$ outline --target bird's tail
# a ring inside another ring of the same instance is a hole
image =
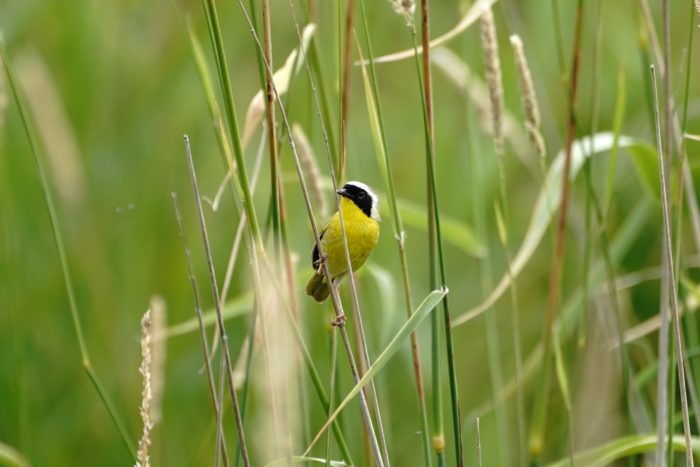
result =
[[[320,303],[326,300],[330,293],[330,288],[328,284],[325,280],[323,273],[319,272],[315,272],[307,284],[305,290],[307,295],[312,296],[316,301]]]

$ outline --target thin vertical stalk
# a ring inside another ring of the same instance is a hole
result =
[[[350,71],[352,63],[352,39],[354,26],[355,0],[346,0],[346,6],[342,57],[342,77],[340,85],[341,93],[341,101],[340,106],[341,110],[340,125],[340,156],[339,167],[337,171],[338,181],[342,183],[345,178],[345,174],[347,154],[347,125],[349,105]]]
[[[244,368],[245,373],[243,385],[241,391],[241,417],[244,421],[247,411],[249,398],[250,374],[252,366],[253,353],[253,342],[256,331],[258,317],[257,308],[254,303],[251,308],[252,312],[248,333],[248,338],[242,347],[241,354],[246,348],[245,370]],[[221,363],[221,380],[220,382],[223,386],[223,380],[225,369],[225,362],[222,354]],[[236,467],[240,465],[241,456],[237,454],[240,449],[238,449],[235,456],[236,462]]]
[[[16,81],[5,46],[4,42],[0,36],[0,60],[4,65],[9,84],[31,149],[49,218],[67,295],[72,322],[81,357],[81,365],[106,408],[132,458],[136,463],[137,457],[133,442],[122,419],[103,385],[92,364],[85,340],[82,324],[76,301],[74,288],[67,257],[66,251],[55,205],[48,178],[43,164],[40,146],[36,137],[33,120],[28,112],[22,95]]]
[[[358,340],[357,344],[360,349],[359,369],[361,375],[371,365],[362,316],[355,279],[352,269],[349,250],[345,233],[344,221],[338,195],[336,195],[336,200],[343,237],[344,252],[349,273],[353,309],[357,324],[356,336]],[[363,392],[371,399],[375,414],[380,445],[385,465],[390,466],[388,450],[377,393],[374,380],[372,378],[368,388],[363,388]],[[347,106],[347,88],[351,55],[351,49],[346,45],[343,57],[344,61],[343,67],[343,93],[341,105],[344,113],[341,119],[342,130],[346,132]],[[352,28],[354,13],[354,0],[348,0],[348,10],[346,16],[346,28],[350,28],[350,32],[346,32],[346,42],[352,38]],[[341,134],[341,174],[344,170],[346,142],[345,136]],[[337,179],[332,168],[333,164],[329,154],[329,162],[334,187],[338,187],[342,177]],[[296,23],[296,14],[294,18]]]
[[[481,446],[480,423],[480,418],[476,416],[476,431],[477,443],[476,447],[477,453],[477,465],[478,467],[482,467],[482,451]]]
[[[689,212],[694,242],[696,250],[700,252],[700,209],[697,203],[697,198],[693,180],[690,171],[684,171],[681,175]],[[668,72],[664,67],[665,60],[662,56],[661,48],[654,27],[654,23],[648,5],[647,0],[640,0],[644,19],[646,24],[646,29],[649,33],[653,52],[663,77]],[[670,93],[664,97],[670,101],[671,113],[672,120],[671,124],[674,146],[679,154],[683,148],[683,136],[678,118],[673,101],[673,95]],[[649,100],[653,102],[653,97],[650,95]],[[645,69],[644,77],[648,76]]]
[[[357,344],[361,351],[359,363],[360,374],[364,372],[371,363],[366,340],[363,321],[354,274],[349,273],[353,309],[357,323]],[[375,413],[380,444],[385,463],[389,465],[389,456],[379,403],[375,386],[374,380],[370,380],[369,388],[362,388],[372,401],[373,407]],[[334,187],[337,187],[342,178],[336,178],[331,155],[331,149],[326,126],[322,117],[321,123],[329,159],[329,164]],[[348,270],[352,271],[349,249],[347,243],[342,212],[338,196],[336,195],[337,210],[341,214],[340,221],[343,238],[345,258]],[[345,68],[350,66],[351,51],[347,49],[343,55],[344,61],[344,83],[349,82],[345,72],[349,73],[349,69]],[[312,91],[318,113],[322,115],[316,94],[307,60],[306,53],[302,50],[309,74],[309,78],[312,83]],[[341,134],[341,156],[344,162],[344,148],[346,143]],[[298,34],[299,27],[294,8],[290,5]],[[346,16],[346,27],[352,27],[353,19]],[[348,5],[348,15],[354,16],[354,6]],[[343,93],[341,105],[347,107],[347,96]],[[341,124],[344,128],[346,116],[341,118]],[[346,163],[342,162],[341,166],[343,171]]]
[[[444,452],[445,447],[442,393],[441,362],[440,356],[442,347],[440,329],[440,314],[434,311],[431,315],[431,365],[432,405],[433,417],[432,424],[433,438],[432,442],[438,467],[442,467],[445,463]],[[426,150],[426,154],[432,151],[430,132],[429,128],[424,95],[423,78],[421,67],[421,62],[418,57],[417,32],[412,22],[408,26],[412,37],[414,53],[414,59],[421,103],[421,107],[424,124],[424,135]],[[435,223],[434,205],[431,201],[432,191],[428,190],[427,210],[428,224],[429,276],[429,281],[430,288],[436,288],[436,264],[435,231],[433,227]],[[430,177],[426,174],[426,183],[430,186]]]
[[[558,0],[551,0],[552,13],[553,27],[555,34],[554,42],[556,46],[558,63],[560,73],[560,77],[565,83],[566,77],[565,75],[566,71],[565,56],[563,46],[563,38],[561,30]]]
[[[281,105],[281,101],[274,82],[272,82],[272,89],[275,95],[288,139],[309,219],[320,256],[323,257],[323,249],[320,241],[319,232],[314,216],[310,197],[295,144],[285,108]],[[331,297],[336,315],[336,324],[340,328],[355,383],[359,382],[359,375],[345,325],[345,316],[335,284],[331,289]],[[365,426],[369,434],[375,461],[379,466],[383,467],[384,463],[372,422],[370,413],[364,393],[360,392],[359,400]],[[346,259],[350,271],[351,269],[347,241],[339,196],[336,192],[336,203],[338,207]],[[252,24],[248,13],[241,0],[238,0],[239,5],[249,26]],[[329,284],[334,284],[328,270],[328,266],[324,261],[322,269]],[[255,31],[251,26],[251,32],[258,47],[263,47]],[[335,172],[329,155],[329,159],[334,186],[336,186]],[[264,66],[271,72],[270,64],[265,61]]]
[[[219,359],[218,389],[218,400],[222,402],[224,401],[225,387],[225,361],[222,353]],[[219,431],[217,431],[217,452],[221,452],[221,445],[227,443],[224,437],[218,435]],[[218,426],[223,426],[223,422],[224,410],[220,410],[217,418],[215,421]],[[241,456],[236,451],[235,458],[235,463],[236,467],[240,465]],[[245,417],[245,396],[244,398],[241,417]],[[216,467],[219,467],[222,457],[217,455],[216,462]]]
[[[663,138],[665,149],[667,156],[663,161],[668,167],[673,155],[672,140],[672,99],[670,57],[671,52],[670,25],[670,5],[669,0],[662,0],[663,48],[663,62],[664,72],[662,76],[664,91],[664,131]]]
[[[234,414],[238,435],[241,455],[245,466],[248,467],[250,465],[238,400],[235,389],[232,370],[233,368],[228,343],[228,336],[225,327],[216,278],[206,225],[190,146],[189,137],[185,134],[183,137],[186,155],[195,201],[207,262],[212,295],[215,306],[217,320],[225,361],[225,368]],[[249,216],[249,225],[252,225],[250,214]],[[244,170],[244,166],[239,165],[239,169]]]
[[[275,119],[274,95],[272,91],[273,77],[272,46],[272,35],[270,21],[270,9],[269,0],[262,0],[263,38],[263,49],[255,49],[258,55],[262,52],[263,60],[268,66],[264,67],[265,89],[265,104],[270,162],[270,204],[272,224],[273,250],[274,254],[272,260],[276,266],[275,270],[280,270],[282,265],[280,259],[283,253],[289,253],[282,245],[283,241],[281,234],[281,185],[279,180],[278,157],[278,149]],[[269,385],[273,382],[273,375],[279,373],[272,368],[276,362],[269,360],[268,351],[267,327],[271,324],[267,320],[263,319],[260,324],[262,338],[264,344],[265,362]],[[279,406],[275,392],[270,390],[270,400],[272,411],[273,425],[278,436],[282,435],[280,423]],[[261,307],[259,315],[262,319],[266,316],[265,310]],[[293,285],[288,292],[290,297],[294,295]],[[283,259],[285,266],[290,263]],[[285,274],[290,281],[292,276]],[[289,269],[285,267],[285,271],[289,273]]]
[[[496,29],[492,11],[489,9],[483,13],[480,20],[481,30],[481,41],[486,79],[488,86],[491,111],[492,135],[493,151],[497,161],[499,184],[499,195],[495,211],[499,237],[502,247],[506,254],[506,274],[510,281],[511,309],[511,317],[513,332],[513,340],[516,357],[516,373],[521,366],[520,354],[516,287],[510,266],[512,259],[507,235],[510,222],[505,161],[505,149],[503,137],[503,94],[502,75],[499,56]],[[494,395],[502,385],[502,375],[499,351],[499,338],[494,313],[488,313],[485,317],[487,333],[487,345],[491,370]],[[504,410],[494,397],[498,432],[501,440],[499,452],[501,464],[511,464],[508,459],[508,451],[504,448],[511,444]],[[518,385],[518,393],[523,392]]]
[[[209,349],[206,332],[203,321],[199,289],[192,265],[190,250],[187,241],[181,211],[178,202],[177,194],[174,191],[171,195],[185,258],[189,277],[193,292],[195,311],[198,322],[206,373],[215,416],[217,433],[217,439],[221,439],[220,452],[225,467],[229,465],[229,460],[224,436],[223,427],[221,424],[221,408],[219,398],[217,397],[216,388],[211,363],[211,355]],[[217,460],[220,454],[217,452]]]
[[[227,155],[230,171],[234,174],[238,171],[238,178],[237,187],[243,200],[244,209],[248,218],[248,225],[255,247],[263,250],[259,226],[252,199],[240,136],[237,117],[233,98],[233,94],[217,12],[214,0],[204,0],[205,12],[208,20],[218,67],[221,84],[231,140],[233,144],[235,162]]]
[[[331,173],[334,187],[338,187],[344,179],[347,155],[347,131],[349,84],[352,50],[351,45],[354,27],[354,0],[347,0],[345,20],[345,36],[343,41],[341,95],[341,113],[340,166],[337,177],[332,169]],[[358,297],[355,279],[352,269],[349,250],[345,233],[345,229],[341,206],[337,194],[336,197],[337,207],[343,236],[344,250],[350,280],[352,304],[357,324],[356,336],[358,340],[357,344],[360,349],[359,368],[361,375],[371,364],[365,335],[363,319]],[[368,388],[362,390],[372,401],[375,413],[380,444],[384,461],[388,467],[389,463],[388,449],[374,380],[372,379]]]
[[[270,182],[271,196],[270,194],[272,217],[272,228],[275,248],[279,247],[278,240],[280,229],[279,183],[278,166],[277,144],[274,101],[274,95],[272,91],[272,84],[273,80],[272,71],[273,67],[272,56],[272,44],[270,20],[270,9],[269,0],[262,0],[263,36],[263,57],[270,67],[264,67],[264,76],[266,119],[267,123],[268,143],[270,155]]]
[[[687,128],[688,116],[689,91],[692,63],[695,23],[700,17],[700,1],[696,0],[690,0],[689,31],[687,50],[687,59],[684,92],[683,113],[681,127],[681,134],[685,136]],[[693,382],[697,388],[700,383],[697,359],[688,363],[690,370],[689,382]],[[681,159],[680,169],[681,173],[681,179],[685,180],[685,174],[687,170],[687,156],[685,148],[685,138],[683,138],[680,151]],[[683,199],[682,192],[680,192],[676,228],[679,236],[682,235],[682,225]],[[697,331],[696,319],[694,315],[687,314],[686,319],[686,328],[689,333]],[[696,408],[695,415],[696,422],[700,427],[700,413]],[[680,240],[677,244],[677,258],[680,258]],[[676,268],[680,268],[680,261]]]
[[[694,465],[693,459],[688,409],[683,346],[681,333],[677,286],[675,275],[670,223],[670,208],[669,204],[663,152],[661,140],[661,131],[659,121],[659,110],[655,69],[652,65],[651,70],[654,98],[655,121],[658,159],[659,175],[661,187],[665,252],[667,263],[667,272],[670,282],[671,308],[673,321],[676,355],[684,432],[686,453],[686,466],[690,467]]]
[[[434,233],[435,243],[437,247],[437,255],[440,284],[442,288],[446,288],[446,279],[437,195],[436,180],[434,169],[435,164],[434,157],[434,126],[431,67],[430,60],[430,20],[428,0],[421,0],[421,35],[423,51],[422,58],[422,76],[421,99],[423,110],[426,141],[426,159],[428,175],[428,202],[433,212],[431,229]],[[454,360],[454,348],[452,339],[451,320],[448,298],[446,294],[442,300],[443,306],[443,323],[445,330],[448,368],[455,449],[456,465],[462,467],[463,463],[461,427],[456,370]],[[436,259],[433,254],[432,260]]]
[[[333,327],[331,337],[331,361],[330,376],[331,374],[329,389],[330,398],[327,413],[327,417],[331,416],[334,410],[334,392],[336,388],[336,375],[337,353],[337,331],[335,327]],[[327,434],[326,453],[326,465],[330,467],[331,463],[331,438],[330,433]]]
[[[572,146],[576,132],[575,109],[578,83],[583,15],[583,0],[579,0],[576,12],[574,39],[570,82],[568,88],[568,120],[566,146],[562,176],[561,201],[559,211],[555,241],[555,250],[550,275],[548,313],[543,337],[544,347],[544,353],[541,383],[541,391],[534,412],[534,418],[530,444],[531,456],[538,459],[541,454],[543,432],[546,419],[546,405],[547,399],[544,394],[549,388],[550,367],[552,363],[551,346],[551,336],[555,323],[559,300],[561,273],[564,261],[567,216],[570,188],[570,173]]]
[[[381,139],[381,150],[385,167],[385,180],[389,205],[392,216],[394,234],[398,247],[404,294],[408,318],[412,315],[414,309],[408,270],[408,264],[405,246],[405,235],[402,218],[398,209],[391,162],[386,141],[384,123],[373,52],[364,0],[360,0],[361,10],[364,25],[365,41],[368,52],[372,94],[376,109],[378,126]],[[411,335],[411,347],[414,375],[421,417],[423,449],[425,465],[430,467],[431,463],[428,420],[423,378],[421,368],[419,344],[417,335],[414,331]]]

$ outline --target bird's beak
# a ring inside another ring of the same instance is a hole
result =
[[[341,188],[337,190],[336,191],[337,194],[342,196],[346,194],[346,190],[343,188]]]

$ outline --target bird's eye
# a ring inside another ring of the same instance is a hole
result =
[[[365,194],[364,192],[360,192],[358,195],[359,200],[360,199],[364,199],[365,198]]]

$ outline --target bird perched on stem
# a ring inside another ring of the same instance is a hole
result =
[[[364,263],[377,244],[380,230],[379,201],[377,195],[366,184],[352,180],[336,191],[340,196],[340,208],[346,235],[352,271],[359,269]],[[314,246],[312,257],[312,265],[316,270],[306,286],[306,293],[311,296],[318,302],[323,302],[330,293],[330,285],[327,281],[323,271],[323,262],[326,262],[332,281],[336,282],[348,273],[339,213],[337,211],[325,225],[320,234],[320,241],[322,248],[323,256],[319,255],[318,245]]]

